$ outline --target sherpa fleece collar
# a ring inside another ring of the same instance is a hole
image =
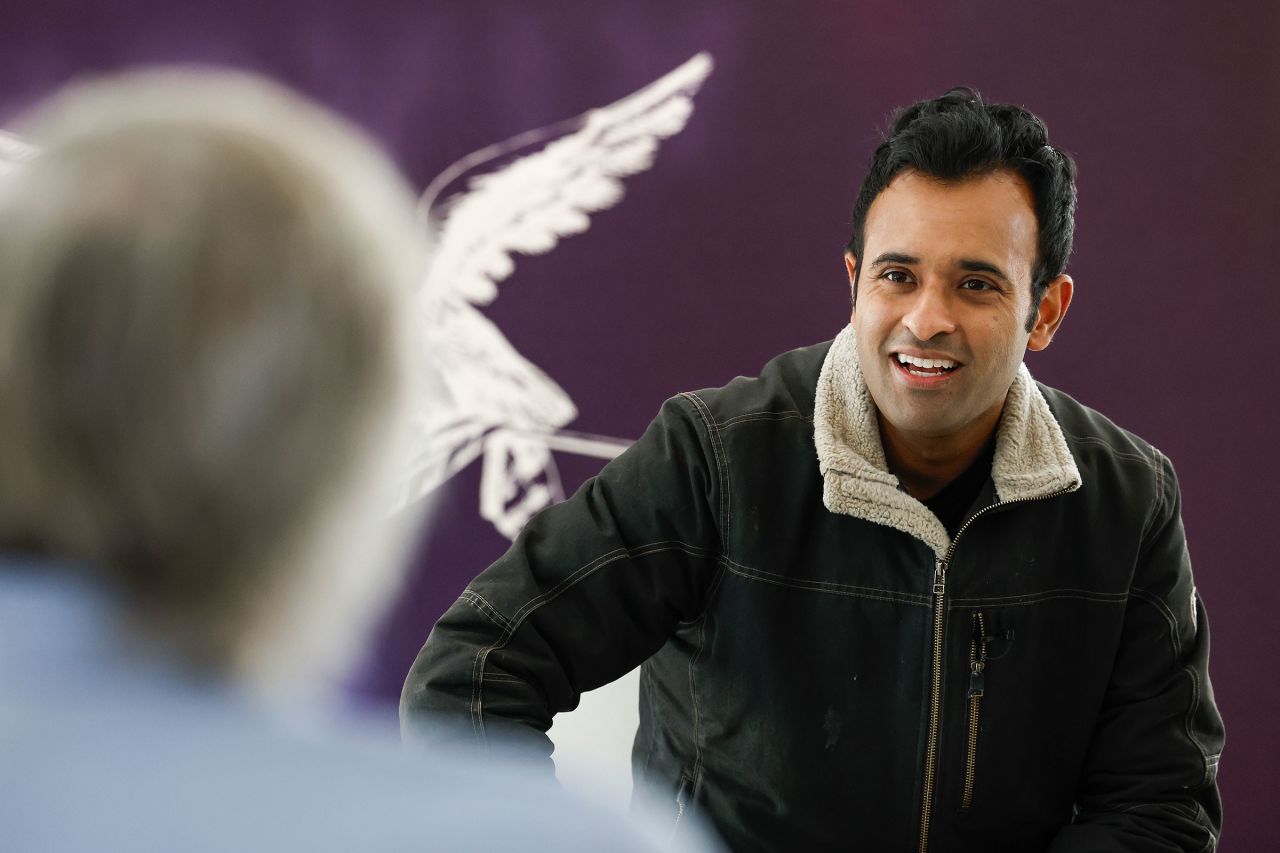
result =
[[[950,537],[939,519],[919,501],[900,488],[898,478],[889,472],[879,434],[877,414],[859,363],[854,332],[850,324],[835,339],[825,359],[816,388],[814,427],[818,461],[824,480],[824,503],[827,509],[898,529],[927,543],[941,559],[949,547]],[[998,500],[1006,502],[1032,499],[1079,488],[1082,479],[1060,428],[1024,363],[1010,388],[998,426],[992,474]]]

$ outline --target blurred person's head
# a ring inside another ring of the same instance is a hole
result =
[[[421,262],[411,193],[386,158],[362,134],[319,107],[263,79],[233,72],[152,70],[72,85],[38,108],[19,129],[41,153],[0,178],[0,549],[65,558],[99,580],[121,603],[130,636],[205,671],[275,692],[331,685],[353,661],[368,628],[398,584],[407,524],[389,518],[384,492],[391,475],[404,391],[405,302]]]

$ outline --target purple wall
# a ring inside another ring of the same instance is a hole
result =
[[[1266,353],[1280,299],[1271,278],[1280,208],[1280,174],[1273,164],[1280,137],[1280,8],[1265,0],[1226,3],[932,2],[905,9],[897,3],[593,2],[246,2],[94,4],[47,0],[6,9],[0,29],[0,120],[75,74],[144,61],[211,61],[269,72],[332,105],[382,137],[417,186],[469,151],[627,95],[702,49],[717,61],[688,129],[664,145],[655,168],[628,181],[625,201],[547,256],[522,260],[487,313],[524,355],[558,381],[582,411],[572,429],[636,437],[667,395],[753,373],[776,352],[831,337],[848,318],[841,254],[850,205],[877,134],[890,108],[965,82],[995,99],[1024,103],[1048,120],[1054,141],[1076,155],[1080,168],[1080,213],[1072,272],[1078,295],[1054,348],[1028,362],[1037,377],[1064,389],[1160,446],[1178,466],[1197,580],[1214,624],[1213,678],[1229,734],[1221,778],[1227,812],[1226,850],[1260,850],[1277,836],[1266,816],[1280,740],[1271,718],[1280,706],[1275,618],[1280,598],[1263,532],[1275,523],[1277,391]],[[366,689],[390,697],[433,620],[469,578],[503,550],[504,540],[476,516],[478,477],[474,465],[451,482],[422,548],[424,565],[387,629]],[[560,469],[571,489],[598,466],[565,456]]]

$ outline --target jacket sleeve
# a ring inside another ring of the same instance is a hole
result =
[[[1120,646],[1079,787],[1074,822],[1059,833],[1051,847],[1051,853],[1129,851],[1213,851],[1221,826],[1221,807],[1215,773],[1225,737],[1208,676],[1209,634],[1204,607],[1194,587],[1181,517],[1178,486],[1170,461],[1154,450],[1157,492],[1131,588]]]
[[[699,617],[707,588],[719,568],[720,541],[717,521],[721,488],[717,449],[703,420],[701,400],[690,394],[670,399],[641,438],[566,501],[545,510],[528,523],[506,554],[474,580],[434,627],[410,671],[401,697],[401,722],[407,740],[421,743],[459,737],[486,746],[497,736],[549,756],[552,744],[545,734],[555,713],[576,708],[581,694],[620,677],[657,652],[680,623]]]

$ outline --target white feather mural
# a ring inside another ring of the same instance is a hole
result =
[[[631,442],[565,430],[579,412],[571,399],[551,378],[517,352],[497,327],[476,308],[494,301],[498,284],[514,274],[514,254],[537,255],[552,250],[562,238],[587,231],[592,214],[616,205],[624,195],[623,179],[653,167],[660,142],[683,130],[693,111],[693,97],[712,70],[711,56],[702,52],[649,85],[612,104],[478,151],[448,168],[427,187],[422,200],[433,259],[415,305],[422,331],[420,399],[411,426],[411,448],[400,502],[409,503],[429,494],[477,458],[483,456],[480,513],[502,534],[512,539],[535,512],[564,497],[551,452],[577,453],[607,459],[621,453]],[[441,200],[448,188],[464,184],[463,192]]]

